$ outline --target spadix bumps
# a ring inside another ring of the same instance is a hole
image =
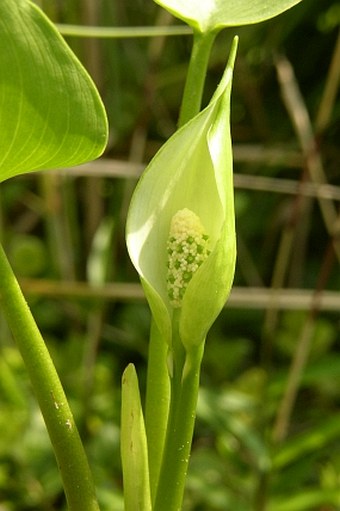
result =
[[[201,264],[208,256],[210,252],[208,248],[208,237],[201,222],[199,217],[189,209],[185,208],[177,212],[173,217],[171,221],[169,236],[167,244],[168,260],[167,285],[169,299],[173,307],[177,308],[181,307],[184,294],[189,282]]]

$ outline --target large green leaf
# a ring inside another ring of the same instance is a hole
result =
[[[1,0],[0,7],[0,181],[21,173],[46,168],[75,165],[98,157],[105,148],[107,137],[107,121],[105,111],[98,93],[90,77],[49,20],[34,4],[27,0]]]
[[[281,13],[302,1],[300,0],[184,0],[155,0],[155,2],[167,9],[175,16],[181,19],[194,28],[202,32],[221,29],[228,26],[237,26],[256,23],[269,19]]]

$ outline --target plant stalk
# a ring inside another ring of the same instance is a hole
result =
[[[177,511],[181,509],[191,449],[196,413],[201,363],[204,349],[204,342],[199,346],[193,347],[190,352],[185,353],[178,334],[178,329],[174,328],[173,345],[174,354],[173,359],[174,366],[172,379],[171,400],[167,433],[165,444],[162,464],[154,507],[154,511]],[[176,321],[173,326],[176,327]]]
[[[178,126],[182,126],[200,112],[204,86],[208,65],[211,49],[217,33],[216,31],[203,33],[199,32],[194,32],[193,45],[186,80],[179,117]]]
[[[25,299],[3,249],[0,244],[0,303],[13,336],[16,341],[30,377],[33,388],[41,409],[54,451],[62,479],[68,505],[70,511],[98,511],[99,507],[97,501],[92,477],[84,449],[63,389],[55,368],[46,346]]]
[[[148,444],[148,451],[150,482],[151,497],[154,502],[162,460],[169,412],[170,390],[170,385],[167,361],[169,347],[162,337],[153,319],[152,320],[150,338],[148,359],[147,378],[145,416],[146,431]]]

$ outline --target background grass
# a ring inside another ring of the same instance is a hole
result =
[[[275,19],[262,24],[222,32],[214,47],[205,93],[207,103],[223,71],[232,38],[236,32],[241,37],[232,98],[232,129],[234,141],[238,260],[234,289],[228,304],[209,334],[204,361],[196,431],[184,507],[184,511],[334,511],[340,508],[340,412],[339,292],[340,108],[338,90],[340,69],[339,4],[333,1],[304,0],[299,6]],[[126,364],[134,361],[142,382],[145,374],[150,316],[135,273],[126,255],[124,227],[129,200],[139,174],[163,142],[174,132],[191,44],[190,35],[137,38],[135,27],[171,27],[179,24],[151,1],[74,0],[66,2],[48,0],[37,2],[56,23],[131,28],[130,38],[99,38],[64,36],[95,79],[106,106],[110,122],[110,142],[103,159],[79,168],[22,176],[3,183],[0,192],[0,235],[54,359],[78,423],[95,476],[102,511],[123,510],[119,442],[120,378]],[[0,511],[48,511],[66,509],[61,484],[47,435],[20,357],[5,323],[0,317]]]

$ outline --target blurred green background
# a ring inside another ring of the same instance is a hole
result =
[[[232,128],[234,147],[238,259],[234,290],[227,305],[208,336],[202,372],[202,385],[184,511],[331,511],[340,510],[340,345],[339,341],[340,279],[339,205],[340,195],[340,98],[338,93],[340,72],[340,3],[335,0],[306,0],[280,17],[261,24],[222,31],[214,46],[205,91],[206,104],[222,75],[233,35],[241,36],[232,97]],[[37,2],[63,32],[67,23],[85,26],[130,27],[129,38],[99,38],[64,36],[97,83],[110,120],[110,141],[103,159],[83,167],[21,176],[3,183],[0,190],[0,236],[55,362],[73,410],[93,469],[102,511],[123,511],[119,441],[120,377],[128,362],[136,363],[143,393],[147,356],[150,315],[125,249],[124,226],[129,200],[139,174],[164,141],[175,131],[191,44],[191,34],[138,38],[134,27],[178,26],[178,22],[150,0],[41,0]],[[66,510],[62,489],[53,453],[20,356],[2,317],[0,319],[0,511],[41,511]]]

